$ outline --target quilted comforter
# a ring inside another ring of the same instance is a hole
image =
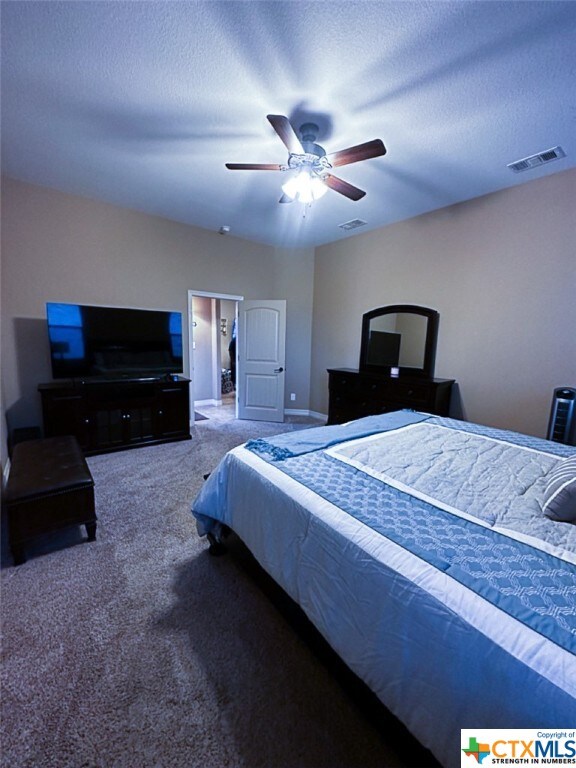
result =
[[[404,412],[357,421],[339,431],[329,427],[246,444],[228,454],[192,505],[200,533],[217,532],[222,524],[235,530],[267,571],[283,586],[346,662],[444,765],[460,765],[459,728],[568,727],[576,718],[576,526],[552,521],[542,514],[541,500],[547,476],[563,458],[576,453],[574,448],[518,434],[424,414]]]

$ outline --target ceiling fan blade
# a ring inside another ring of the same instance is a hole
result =
[[[294,202],[294,198],[289,197],[289,196],[284,193],[280,199],[279,198],[279,203],[283,204],[290,203]]]
[[[282,169],[282,166],[279,164],[253,164],[231,163],[226,163],[226,168],[232,170],[274,170],[278,171]]]
[[[327,159],[332,166],[336,167],[357,162],[386,154],[386,149],[383,143],[379,138],[371,141],[339,151],[327,155]]]
[[[304,149],[299,139],[293,129],[287,117],[280,115],[267,115],[267,118],[274,129],[290,153],[295,154],[304,154]]]
[[[366,194],[366,192],[331,174],[328,174],[322,179],[327,186],[352,200],[356,201],[362,199]]]

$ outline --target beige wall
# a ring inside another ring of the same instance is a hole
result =
[[[277,249],[4,178],[2,192],[2,397],[10,427],[41,423],[37,384],[50,378],[44,316],[47,299],[186,311],[188,289],[256,298],[287,298],[286,407],[327,413],[327,367],[358,366],[362,312],[384,304],[409,303],[431,306],[441,313],[436,375],[457,379],[463,415],[472,420],[544,436],[554,386],[576,386],[576,291],[576,171],[571,170],[322,247],[312,250]]]
[[[470,420],[545,437],[553,388],[576,385],[576,170],[570,170],[316,249],[313,338],[311,408],[327,413],[327,367],[358,367],[362,313],[385,304],[408,303],[432,307],[441,313],[435,376],[457,379],[463,415]]]
[[[10,428],[40,423],[40,405],[36,389],[38,382],[51,380],[45,325],[45,302],[49,300],[176,310],[186,315],[188,289],[264,299],[286,299],[288,310],[286,392],[299,392],[301,407],[308,407],[313,283],[313,249],[284,251],[101,203],[4,178],[2,185],[2,347],[1,351],[3,398]]]

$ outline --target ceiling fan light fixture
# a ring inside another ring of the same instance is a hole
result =
[[[319,176],[312,171],[305,170],[301,170],[282,185],[282,192],[293,200],[298,200],[306,204],[311,203],[324,195],[327,191],[327,187]]]
[[[267,119],[289,152],[288,164],[254,163],[225,163],[228,170],[261,170],[290,171],[295,173],[282,187],[283,195],[278,201],[282,204],[298,200],[306,204],[310,204],[324,195],[329,188],[353,201],[361,200],[367,193],[329,172],[334,167],[341,166],[385,155],[386,149],[381,139],[376,139],[335,152],[327,155],[323,147],[315,143],[319,127],[311,122],[301,126],[302,141],[296,134],[287,116],[268,114]]]

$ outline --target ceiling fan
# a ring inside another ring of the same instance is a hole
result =
[[[289,154],[287,164],[226,163],[226,168],[233,170],[259,170],[296,171],[282,187],[283,193],[279,203],[290,203],[297,199],[305,203],[310,203],[321,196],[330,188],[355,202],[365,196],[366,192],[331,174],[330,169],[384,155],[387,150],[381,140],[377,139],[329,154],[320,145],[315,143],[318,133],[318,126],[313,123],[305,123],[300,128],[301,140],[296,134],[287,117],[280,115],[267,115],[268,120],[288,150]]]

